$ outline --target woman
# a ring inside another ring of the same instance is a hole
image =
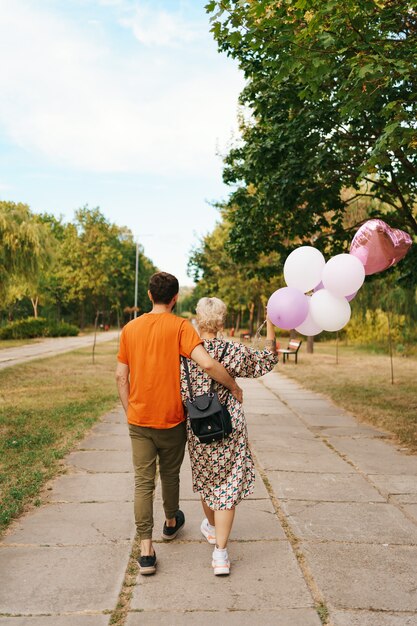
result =
[[[227,575],[230,571],[230,563],[227,550],[227,544],[233,523],[236,505],[253,492],[255,475],[254,463],[249,446],[245,416],[241,404],[232,397],[226,388],[220,386],[217,390],[221,404],[226,404],[232,418],[233,432],[226,439],[203,445],[194,434],[187,419],[187,438],[192,470],[193,490],[200,493],[203,509],[206,516],[201,525],[201,532],[210,544],[216,545],[213,552],[212,564],[215,575]],[[277,362],[276,346],[274,326],[267,319],[267,349],[261,351],[250,348],[240,343],[226,342],[217,336],[223,329],[226,316],[226,306],[219,298],[203,298],[198,302],[196,311],[198,327],[206,349],[211,356],[218,360],[227,343],[227,350],[221,362],[233,377],[242,377],[253,378],[261,376],[272,370]],[[198,395],[209,391],[211,381],[205,372],[192,361],[188,362],[193,393]],[[181,393],[184,402],[189,397],[189,393],[183,365],[181,365]]]

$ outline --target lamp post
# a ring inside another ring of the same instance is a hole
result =
[[[138,317],[137,316],[137,311],[138,289],[138,279],[139,257],[139,244],[137,240],[136,245],[136,252],[135,273],[135,283],[134,310],[134,318]]]

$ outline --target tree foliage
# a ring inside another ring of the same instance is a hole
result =
[[[252,263],[236,263],[230,256],[226,247],[230,232],[230,224],[224,220],[216,225],[213,231],[204,237],[197,248],[193,252],[189,261],[189,274],[193,277],[197,284],[193,294],[194,305],[200,297],[215,296],[221,298],[228,307],[229,315],[229,325],[239,327],[244,317],[248,318],[250,332],[253,332],[255,323],[259,324],[264,318],[266,302],[271,293],[280,286],[278,276],[278,254],[263,255],[256,265]]]
[[[369,217],[381,217],[392,225],[417,234],[417,137],[416,133],[417,91],[417,15],[414,2],[404,0],[227,0],[212,1],[205,6],[211,16],[213,33],[221,50],[238,60],[248,82],[240,99],[247,111],[242,118],[242,142],[232,148],[225,159],[224,181],[235,187],[224,207],[231,226],[229,245],[235,259],[255,260],[263,253],[288,250],[288,246],[309,243],[329,252],[343,251],[357,226],[345,217],[357,199],[370,198]]]
[[[60,320],[62,316],[81,325],[92,322],[100,313],[104,316],[103,321],[108,322],[111,316],[127,307],[132,307],[134,303],[135,266],[136,244],[130,230],[110,223],[98,208],[92,209],[85,207],[76,211],[74,220],[68,224],[49,214],[34,215],[27,206],[4,203],[4,224],[7,216],[9,249],[15,246],[14,251],[0,258],[0,271],[7,279],[0,308],[10,319],[20,311],[22,317],[28,314],[27,305],[31,300],[36,318],[39,306],[42,310],[42,314]],[[141,311],[147,311],[150,305],[147,296],[148,277],[157,269],[140,249],[138,281],[138,301]],[[3,216],[0,212],[0,225]],[[20,248],[18,241],[23,242]]]
[[[51,255],[51,241],[48,231],[37,217],[32,214],[28,206],[24,204],[4,201],[0,201],[0,295],[4,301],[10,298],[9,289],[18,296],[23,296],[28,290],[31,282],[49,262]]]

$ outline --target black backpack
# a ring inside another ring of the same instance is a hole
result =
[[[232,423],[230,414],[227,408],[220,403],[217,392],[214,392],[214,382],[212,379],[209,393],[194,396],[192,389],[187,360],[185,357],[181,357],[183,363],[190,396],[185,403],[192,430],[201,443],[206,444],[223,439],[232,433]],[[229,344],[227,343],[218,361],[221,362],[228,350]]]

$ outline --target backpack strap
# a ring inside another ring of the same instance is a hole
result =
[[[181,355],[181,359],[183,364],[186,378],[189,392],[189,398],[193,400],[193,393],[191,383],[187,358]]]

